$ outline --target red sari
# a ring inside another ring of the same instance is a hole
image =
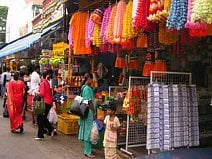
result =
[[[15,131],[16,130],[21,126],[23,125],[22,115],[23,109],[24,91],[24,87],[25,87],[23,82],[21,81],[12,81],[8,83],[7,88],[7,107],[9,115],[10,121],[11,131]]]

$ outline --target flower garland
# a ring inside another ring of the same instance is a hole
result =
[[[126,11],[126,3],[123,0],[119,1],[119,2],[117,6],[116,14],[114,24],[114,30],[113,34],[114,38],[114,43],[118,43],[119,44],[122,40],[123,23],[124,15]]]
[[[107,42],[106,37],[106,33],[105,35],[109,21],[110,16],[112,9],[112,7],[110,6],[105,10],[102,22],[100,35],[103,41],[103,44],[106,44]]]
[[[94,24],[93,40],[93,42],[92,40],[94,46],[95,45],[96,47],[100,47],[102,44],[102,38],[100,36],[100,31],[101,27],[97,24]]]
[[[187,20],[187,16],[188,2],[187,0],[172,0],[170,11],[170,13],[168,17],[167,23],[167,27],[170,29],[174,29],[179,30],[184,28],[185,26],[185,24]]]
[[[164,6],[164,0],[150,0],[149,16],[147,17],[150,21],[158,23],[159,22],[163,22],[167,19],[164,17],[162,10],[163,12]]]
[[[194,10],[192,9],[194,9],[193,6],[194,0],[188,0],[188,9],[187,18],[187,22],[185,26],[187,28],[189,28],[189,35],[192,36],[202,37],[203,36],[207,36],[207,29],[206,24],[201,23],[197,22],[192,22],[191,17]]]
[[[90,17],[88,21],[87,20],[86,31],[86,40],[85,44],[87,48],[90,47],[92,39],[93,39],[94,24],[94,23],[92,19]]]
[[[113,35],[114,30],[112,29],[114,29],[114,25],[117,8],[117,5],[114,5],[111,12],[107,28],[106,33],[106,40],[111,43],[113,43],[114,37],[114,33]]]
[[[136,37],[137,35],[137,31],[136,33],[134,26],[133,28],[131,24],[132,20],[132,10],[133,4],[132,0],[130,0],[126,7],[126,11],[124,17],[123,27],[122,36],[125,39],[131,39]]]
[[[133,17],[133,19],[132,23],[133,27],[142,29],[146,31],[149,31],[153,29],[151,24],[149,20],[147,20],[147,18],[149,15],[150,1],[148,0],[140,0],[138,3],[138,5],[136,11],[136,15],[137,16]]]
[[[210,0],[194,0],[193,3],[193,7],[191,16],[191,20],[194,24],[197,21],[202,23],[211,24],[212,24],[212,1]]]

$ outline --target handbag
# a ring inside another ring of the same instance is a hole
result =
[[[88,118],[87,117],[89,113],[90,103],[92,101],[85,100],[84,101],[82,97],[80,97],[82,96],[82,92],[85,87],[86,86],[82,87],[81,93],[81,96],[80,96],[76,96],[73,102],[69,111],[67,112],[84,118]]]
[[[34,100],[35,100],[34,105],[34,113],[37,115],[44,115],[45,113],[45,104],[43,98],[39,96],[36,96]]]
[[[81,100],[83,101],[81,101],[76,98],[80,98],[80,96],[76,96],[71,106],[71,108],[68,113],[71,113],[78,116],[85,118],[87,118],[89,111],[89,101]]]

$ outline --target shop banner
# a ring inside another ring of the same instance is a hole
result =
[[[63,58],[65,54],[65,50],[68,49],[68,44],[63,42],[58,42],[60,43],[53,44],[53,56],[55,57],[59,57],[63,56]]]

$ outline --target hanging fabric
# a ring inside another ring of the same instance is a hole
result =
[[[86,41],[86,24],[88,20],[89,17],[88,13],[82,12],[77,12],[73,14],[69,24],[70,24],[71,30],[72,33],[70,35],[72,36],[68,38],[72,41],[73,41],[73,51],[75,55],[90,55],[91,53],[91,49],[90,47],[86,47],[85,43]]]
[[[159,41],[161,44],[170,45],[177,42],[179,35],[178,37],[178,32],[169,30],[166,28],[166,24],[164,23],[160,23],[159,26]]]

